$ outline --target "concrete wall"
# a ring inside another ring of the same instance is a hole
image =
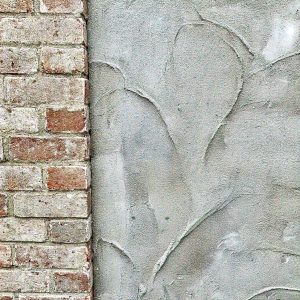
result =
[[[300,147],[300,86],[299,1],[182,0],[90,0],[89,44],[90,50],[92,138],[93,154],[92,163],[94,210],[95,299],[150,299],[248,300],[271,299],[300,299]]]

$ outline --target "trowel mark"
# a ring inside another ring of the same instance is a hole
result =
[[[204,154],[203,158],[203,162],[206,163],[208,154],[212,144],[221,128],[226,124],[226,121],[230,115],[233,111],[237,104],[243,89],[244,84],[243,75],[242,78],[239,82],[239,86],[237,95],[235,99],[235,100],[230,109],[227,113],[223,118],[221,122],[219,123],[207,144]]]
[[[228,206],[232,201],[236,200],[237,197],[229,197],[232,195],[229,195],[227,199],[223,202],[219,203],[211,209],[201,217],[195,220],[186,226],[186,228],[180,236],[175,240],[170,243],[169,246],[165,252],[156,263],[153,269],[149,285],[151,290],[153,289],[153,285],[157,275],[166,263],[171,254],[175,251],[177,247],[181,244],[183,240],[187,237],[205,221],[216,213]]]
[[[177,146],[170,132],[170,130],[165,117],[163,113],[161,108],[158,103],[154,98],[144,91],[142,89],[134,87],[129,87],[127,83],[127,79],[124,72],[122,71],[120,67],[115,64],[111,62],[101,61],[95,61],[91,63],[97,64],[97,63],[108,66],[116,72],[120,73],[124,80],[124,83],[122,87],[123,90],[130,92],[143,99],[149,102],[153,105],[162,121],[165,127],[166,131],[166,132],[177,155],[179,162],[181,177],[182,180],[185,186],[191,202],[192,204],[192,196],[189,185],[188,184],[183,174],[184,174],[183,168],[179,152],[177,148]],[[108,96],[112,94],[121,89],[117,89],[107,93],[101,97]]]
[[[123,256],[128,260],[129,260],[131,264],[135,267],[133,260],[128,252],[116,241],[109,240],[104,238],[102,238],[98,240],[98,243],[101,242],[101,241],[110,245],[115,249]]]
[[[263,295],[265,293],[272,291],[282,291],[299,292],[300,294],[300,289],[285,287],[269,287],[262,289],[255,293],[245,300],[250,300],[256,297],[257,296]]]
[[[268,252],[268,251],[285,255],[293,256],[298,257],[300,257],[300,253],[295,252],[290,250],[291,249],[285,249],[274,247],[270,246],[272,247],[262,247],[254,249],[248,252],[255,252],[257,251]]]
[[[197,9],[196,5],[193,0],[189,0],[186,2],[189,2],[191,4],[193,8],[196,12],[200,20],[211,24],[216,26],[227,31],[230,34],[237,38],[241,43],[247,51],[247,52],[251,54],[252,57],[256,56],[255,55],[254,51],[252,50],[250,46],[247,42],[243,37],[239,35],[230,28],[223,25],[219,23],[213,21],[207,18],[205,18],[203,17],[201,12]]]
[[[215,130],[209,140],[205,148],[204,153],[202,159],[203,162],[206,163],[208,154],[212,144],[219,131],[223,125],[225,125],[226,120],[233,111],[235,107],[242,92],[244,84],[244,77],[245,75],[244,66],[238,52],[236,50],[231,44],[226,41],[223,37],[216,33],[213,33],[219,38],[230,48],[238,60],[242,68],[242,73],[240,79],[239,77],[237,92],[235,99],[229,110],[225,115],[222,120],[217,126]],[[186,23],[181,25],[177,31],[172,45],[172,49],[165,65],[165,70],[167,69],[167,65],[172,61],[175,46],[179,36],[181,32],[185,27],[190,26],[205,26],[208,24],[204,23],[197,23],[193,22],[195,23]],[[219,25],[209,21],[208,23],[212,23],[216,26],[220,27],[224,29],[223,27]],[[202,20],[206,21],[206,20],[202,18],[200,14],[198,12],[201,22]],[[251,53],[248,48],[246,49]]]
[[[169,131],[169,129],[162,111],[157,101],[154,99],[144,91],[139,88],[131,87],[129,87],[127,83],[127,79],[124,73],[119,66],[118,66],[111,62],[100,61],[98,61],[93,62],[94,64],[98,63],[109,67],[115,71],[120,73],[124,80],[124,84],[121,88],[136,95],[151,103],[155,108],[164,124],[166,128],[167,133],[177,153],[176,145]],[[108,96],[121,89],[115,89],[115,90],[108,92],[101,96],[101,98],[105,96]]]
[[[265,66],[259,69],[253,70],[246,79],[250,78],[257,74],[258,73],[266,70],[272,67],[276,64],[280,62],[285,60],[286,59],[292,58],[292,57],[300,55],[300,51],[296,51],[298,52],[294,52],[287,55],[282,56],[275,60],[271,62]]]

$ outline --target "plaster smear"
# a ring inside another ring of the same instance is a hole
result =
[[[165,299],[234,300],[300,300],[300,110],[299,1],[177,0],[109,0],[105,1],[91,0],[89,31],[91,95],[93,197],[95,274],[95,298],[101,300]]]

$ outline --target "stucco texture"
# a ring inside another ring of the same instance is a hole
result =
[[[91,0],[89,29],[91,93],[93,214],[95,269],[95,298],[103,300],[164,299],[231,300],[300,299],[300,106],[300,61],[299,50],[300,1],[181,0],[115,0],[105,1]]]

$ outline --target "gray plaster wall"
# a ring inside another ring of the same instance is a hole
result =
[[[94,217],[95,299],[108,300],[158,299],[237,300],[300,300],[300,55],[300,1],[296,0],[103,0],[90,0],[89,41],[91,96],[93,212]]]

